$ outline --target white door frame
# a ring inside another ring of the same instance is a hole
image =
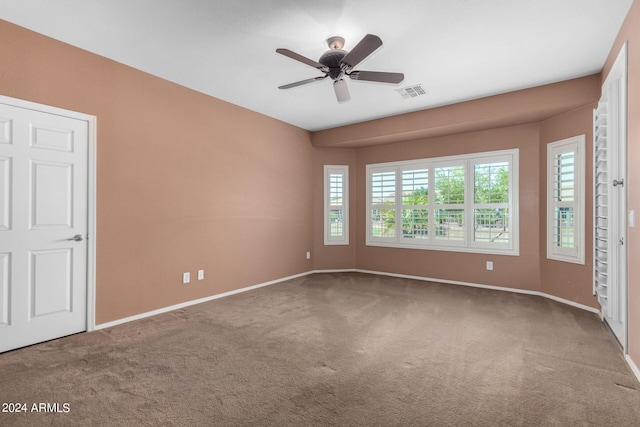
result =
[[[87,332],[95,330],[95,296],[96,278],[95,274],[96,264],[96,176],[97,154],[97,120],[96,116],[10,97],[0,94],[0,104],[43,112],[84,121],[88,123],[87,172],[87,240],[87,274],[86,281],[87,285],[86,318]]]

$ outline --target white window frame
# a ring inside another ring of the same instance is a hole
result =
[[[585,211],[585,135],[581,135],[547,144],[547,259],[580,264],[585,265],[585,225],[584,221]],[[574,176],[574,194],[573,201],[557,201],[554,196],[555,190],[554,184],[555,180],[555,160],[558,155],[570,152],[575,153]],[[569,248],[560,247],[554,244],[555,228],[555,211],[556,207],[571,207],[573,211],[574,235],[574,248]]]
[[[366,246],[377,246],[419,249],[507,255],[519,256],[519,149],[511,149],[498,151],[385,163],[370,164],[366,165]],[[474,222],[473,211],[475,204],[473,199],[474,191],[474,165],[494,162],[506,160],[509,164],[509,200],[505,207],[508,208],[509,234],[509,241],[502,243],[474,242]],[[461,204],[436,205],[445,208],[464,209],[464,227],[465,239],[456,241],[435,238],[434,220],[436,207],[435,198],[435,168],[452,166],[465,166],[465,201]],[[429,173],[428,186],[429,234],[428,238],[403,238],[402,233],[402,171],[428,169]],[[395,173],[395,202],[391,208],[395,210],[396,236],[372,236],[374,219],[371,213],[377,206],[372,204],[372,175],[390,172]]]
[[[348,165],[324,165],[324,245],[349,245],[349,169]],[[331,190],[330,188],[332,175],[342,175],[342,203],[338,205],[331,203]],[[337,209],[342,210],[342,224],[343,228],[341,236],[331,236],[331,211]]]

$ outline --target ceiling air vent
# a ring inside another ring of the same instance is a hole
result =
[[[424,95],[428,92],[420,84],[394,90],[404,99],[407,99],[416,97],[422,95]]]

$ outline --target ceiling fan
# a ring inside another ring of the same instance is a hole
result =
[[[313,67],[324,73],[324,75],[280,86],[279,89],[287,89],[310,83],[330,77],[333,81],[334,89],[338,102],[348,101],[350,97],[344,77],[347,76],[354,80],[378,82],[398,84],[404,80],[404,73],[353,70],[356,66],[383,44],[379,36],[368,34],[349,52],[342,49],[345,42],[344,38],[337,36],[330,37],[327,42],[330,49],[321,56],[317,62],[287,49],[279,48],[276,52]]]

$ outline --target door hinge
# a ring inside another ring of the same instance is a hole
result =
[[[619,244],[622,245],[624,245],[624,237],[621,237],[619,240]]]
[[[619,186],[624,186],[624,179],[619,179],[621,180],[613,180],[613,185],[614,187]]]

